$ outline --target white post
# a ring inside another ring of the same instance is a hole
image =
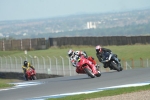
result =
[[[51,58],[48,56],[47,56],[49,60],[50,68],[50,73],[52,72],[51,69],[52,71],[51,66]]]
[[[53,57],[55,58],[56,62],[56,66],[57,76],[58,74],[58,68],[57,63],[57,59],[54,55]]]
[[[17,58],[14,56],[16,64],[15,71],[17,70]]]
[[[62,58],[63,70],[63,74],[65,77],[64,65],[64,61],[63,57],[60,56],[61,60]]]
[[[34,67],[37,68],[37,71],[39,70],[39,60],[37,56],[35,56],[33,57],[33,61],[34,62],[33,65]],[[37,64],[37,67],[36,67],[36,64]],[[37,63],[35,63],[37,61]],[[35,61],[35,60],[37,60]]]
[[[38,64],[38,70],[39,68],[39,58],[36,56]]]
[[[21,60],[20,66],[24,65],[23,64],[22,59],[23,58],[19,56]]]
[[[10,71],[11,73],[12,64],[12,60],[10,56],[8,56],[10,59]]]
[[[44,68],[45,71],[45,60],[43,56],[41,56],[43,60]]]
[[[126,65],[126,71],[127,69],[127,62],[125,63]]]
[[[72,76],[71,71],[70,61],[69,57],[65,56],[68,58],[69,68],[70,72],[70,76]]]
[[[126,69],[127,71],[127,67],[128,65],[130,69],[132,69],[128,64],[126,61]]]
[[[30,54],[29,56],[31,59],[31,64],[33,64],[33,60],[32,62],[33,58]]]
[[[6,72],[7,64],[7,59],[4,55],[6,64],[5,68],[5,72]]]

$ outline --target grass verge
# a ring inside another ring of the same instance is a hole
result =
[[[16,82],[16,80],[14,79],[0,79],[0,89],[8,88],[14,86],[13,84],[9,84],[7,83]]]

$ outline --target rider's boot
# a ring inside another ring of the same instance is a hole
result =
[[[97,63],[95,66],[98,71],[100,67]]]
[[[25,74],[24,76],[26,81],[28,81],[28,76]]]
[[[102,67],[107,68],[107,64],[106,63],[102,63],[105,65]]]

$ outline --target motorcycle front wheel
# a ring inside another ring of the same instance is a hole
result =
[[[93,71],[87,68],[84,68],[84,70],[87,74],[89,76],[92,78],[95,78],[95,75],[91,72]]]
[[[32,80],[36,80],[37,79],[35,75],[33,75],[32,78]]]
[[[117,63],[114,62],[116,61],[112,61],[111,64],[112,67],[119,72],[120,70],[120,69],[117,64]]]

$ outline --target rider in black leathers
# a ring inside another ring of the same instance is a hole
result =
[[[113,52],[109,49],[103,48],[99,45],[97,45],[95,49],[96,49],[96,55],[99,61],[104,64],[104,68],[107,68],[108,67],[106,63],[103,62],[103,61],[105,57],[106,52],[110,54]],[[117,57],[117,55],[115,53],[114,55]]]

